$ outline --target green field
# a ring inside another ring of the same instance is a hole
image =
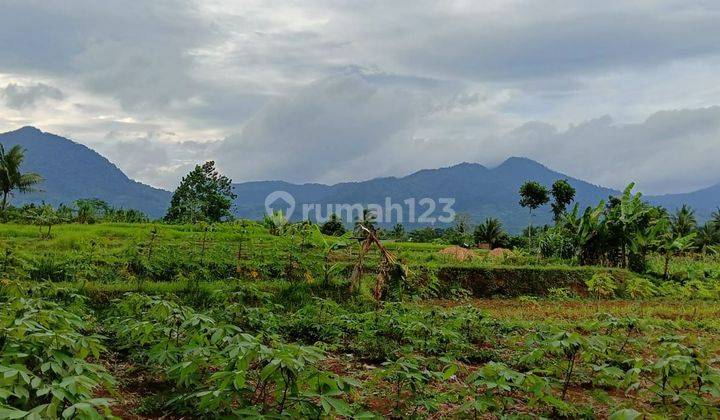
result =
[[[364,257],[364,274],[353,289],[351,279],[361,246],[355,239],[335,248],[340,239],[324,236],[311,229],[275,236],[260,224],[246,221],[212,225],[120,224],[69,224],[54,226],[50,238],[37,226],[0,224],[0,257],[1,307],[0,418],[90,418],[116,416],[124,418],[189,418],[240,417],[267,418],[495,418],[499,417],[638,418],[717,418],[720,411],[720,259],[691,253],[671,260],[669,280],[662,280],[664,259],[651,255],[649,271],[641,276],[622,269],[578,266],[517,251],[499,257],[477,249],[466,262],[441,253],[445,245],[383,242],[403,270],[386,278],[379,301],[372,293],[384,261],[375,248]]]

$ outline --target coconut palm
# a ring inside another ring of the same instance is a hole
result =
[[[715,224],[719,229],[720,227],[720,207],[718,207],[711,215],[711,222]]]
[[[502,224],[497,218],[487,218],[485,221],[477,226],[474,232],[474,237],[476,244],[483,243],[487,243],[492,248],[499,246],[504,241],[507,236],[503,229]]]
[[[672,215],[672,230],[676,237],[681,237],[686,236],[696,229],[697,223],[694,210],[686,205],[684,205]]]
[[[698,249],[703,252],[706,252],[710,250],[710,247],[720,244],[720,226],[713,222],[709,221],[702,226],[698,228],[696,232],[697,234],[695,238],[695,244]]]
[[[0,143],[0,188],[2,191],[2,200],[0,204],[0,209],[4,212],[7,206],[9,198],[14,190],[24,193],[32,192],[36,190],[33,186],[41,182],[44,179],[39,174],[31,172],[27,173],[21,173],[20,168],[24,159],[24,150],[18,145],[13,146],[7,153]]]

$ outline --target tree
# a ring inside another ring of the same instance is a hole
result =
[[[377,217],[374,211],[367,208],[364,208],[361,216],[356,220],[355,225],[354,232],[360,241],[366,239],[366,229],[374,233],[377,231],[376,223]]]
[[[77,213],[76,222],[90,224],[97,222],[100,218],[104,219],[111,211],[110,205],[105,201],[97,199],[82,199],[74,201],[77,209]]]
[[[408,234],[410,242],[427,243],[434,241],[439,238],[442,234],[442,230],[438,228],[426,227],[413,230]]]
[[[665,233],[658,236],[656,240],[656,248],[659,253],[664,256],[664,269],[663,278],[667,280],[669,279],[669,264],[672,256],[681,254],[694,248],[695,233],[693,232],[683,236],[677,236],[671,227],[666,226],[663,230]],[[666,219],[662,219],[659,224],[663,223],[667,224]]]
[[[484,222],[480,224],[475,228],[474,235],[475,244],[484,243],[488,243],[491,249],[501,245],[507,238],[507,234],[503,230],[502,224],[497,218],[486,218]]]
[[[612,197],[606,211],[606,219],[608,226],[607,237],[605,241],[612,246],[613,242],[620,245],[620,258],[621,267],[626,268],[629,261],[628,248],[632,248],[632,242],[634,237],[645,230],[648,226],[653,212],[653,208],[643,201],[640,193],[632,194],[635,183],[630,183],[625,189],[620,197]]]
[[[672,228],[673,234],[677,237],[687,236],[697,228],[697,222],[694,210],[686,205],[681,205],[683,206],[672,215]]]
[[[346,230],[343,223],[339,216],[334,212],[327,221],[323,223],[320,229],[321,233],[331,236],[341,236],[345,234]]]
[[[9,197],[12,195],[12,191],[16,190],[22,193],[32,192],[36,190],[33,186],[43,181],[42,176],[34,172],[21,173],[20,169],[25,157],[25,151],[18,145],[13,146],[7,153],[4,148],[0,143],[0,189],[2,189],[2,201],[0,205],[0,209],[4,212],[7,207]]]
[[[719,229],[720,227],[720,207],[719,207],[712,213],[711,218],[711,222],[715,224]]]
[[[535,181],[526,181],[520,188],[519,192],[521,199],[519,203],[521,206],[529,209],[529,227],[532,228],[532,211],[545,204],[549,201],[549,193],[547,188]],[[529,229],[529,235],[532,233],[532,229]],[[532,239],[530,235],[528,240]]]
[[[554,201],[551,205],[554,217],[554,221],[557,223],[560,219],[566,208],[575,198],[576,190],[571,186],[567,180],[558,180],[551,186],[551,191]]]
[[[69,221],[53,209],[53,207],[49,204],[44,204],[32,210],[28,217],[35,225],[42,227],[47,227],[47,232],[41,235],[46,239],[51,239],[51,227],[54,225]]]
[[[404,226],[400,223],[397,223],[393,228],[391,235],[395,240],[400,241],[404,240],[406,236],[405,230]]]
[[[232,191],[231,180],[217,171],[214,165],[214,161],[209,161],[201,165],[197,165],[194,170],[184,177],[172,197],[170,206],[164,220],[168,222],[183,223],[203,221],[210,222],[218,222],[232,217],[230,210],[232,203],[236,196]]]
[[[695,245],[701,252],[707,252],[712,249],[712,247],[720,244],[720,225],[719,225],[712,221],[708,221],[696,230]]]

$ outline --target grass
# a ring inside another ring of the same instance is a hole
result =
[[[673,295],[634,300],[625,298],[621,287],[610,300],[585,297],[571,288],[605,268],[573,266],[516,253],[511,259],[491,260],[481,251],[473,261],[461,262],[440,254],[440,245],[390,242],[386,246],[411,270],[403,285],[403,301],[373,300],[375,254],[368,255],[367,273],[356,290],[350,290],[349,271],[357,256],[357,245],[331,255],[330,261],[343,267],[323,282],[325,248],[311,236],[272,236],[257,223],[217,225],[206,237],[202,228],[190,225],[132,224],[63,225],[54,227],[52,239],[42,239],[36,226],[0,225],[0,321],[11,343],[1,355],[0,366],[21,365],[40,379],[24,385],[29,397],[7,378],[0,380],[0,409],[27,411],[55,399],[38,391],[48,384],[66,390],[67,397],[55,402],[64,409],[87,403],[103,416],[105,407],[120,417],[243,417],[260,415],[299,418],[379,417],[394,418],[451,418],[532,416],[579,418],[608,417],[623,407],[648,416],[711,418],[720,415],[720,314],[717,258],[687,256],[673,261],[670,272],[676,281],[665,283],[657,278],[662,259],[653,256],[649,276],[655,287]],[[86,395],[62,381],[94,368],[96,361],[113,380],[97,380]],[[80,373],[44,371],[38,366],[72,356]],[[503,293],[494,298],[473,298],[473,289],[491,284]],[[610,270],[622,286],[632,275],[624,270]],[[104,346],[97,356],[86,356],[85,345]],[[78,319],[60,329],[54,322],[60,317]],[[531,295],[520,290],[542,281]],[[32,354],[40,360],[29,362],[23,354]],[[96,397],[111,397],[106,404]]]

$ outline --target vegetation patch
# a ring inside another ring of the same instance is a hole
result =
[[[631,275],[626,270],[589,267],[500,266],[492,267],[469,267],[445,266],[435,268],[437,278],[444,287],[461,287],[471,292],[473,296],[481,298],[497,296],[514,297],[529,295],[538,296],[547,296],[550,290],[554,288],[568,288],[576,293],[584,296],[588,294],[586,282],[598,273],[607,273],[622,283]]]

